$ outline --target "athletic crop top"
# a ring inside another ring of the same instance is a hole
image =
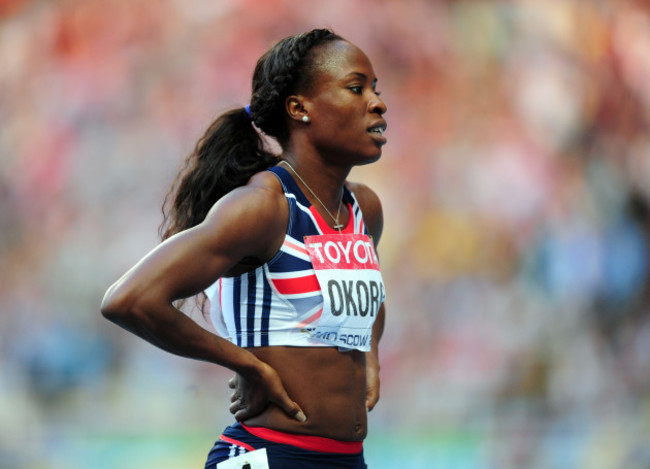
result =
[[[352,192],[344,188],[343,203],[349,208],[350,220],[341,233],[331,228],[309,202],[286,169],[277,166],[269,169],[279,179],[289,206],[289,220],[286,235],[282,246],[272,259],[254,270],[234,277],[222,277],[205,291],[210,301],[210,315],[216,331],[223,337],[242,347],[285,346],[337,346],[342,349],[355,349],[366,351],[370,350],[371,330],[378,311],[385,298],[384,288],[375,252],[365,226],[359,205]]]

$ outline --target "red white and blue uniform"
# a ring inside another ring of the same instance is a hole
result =
[[[238,276],[221,278],[206,290],[211,306],[210,315],[217,332],[241,347],[285,346],[332,346],[333,344],[317,339],[313,332],[323,313],[323,293],[305,242],[305,237],[317,235],[339,235],[338,231],[330,227],[304,195],[288,171],[277,166],[269,170],[277,176],[281,183],[289,206],[289,221],[286,235],[281,248],[272,259],[256,269]],[[345,187],[342,201],[349,210],[350,219],[346,227],[341,230],[343,235],[368,234],[359,205],[353,193]],[[383,282],[373,292],[372,304],[376,310],[384,299]],[[376,314],[368,315],[366,323],[371,327]],[[364,299],[362,303],[367,307],[370,302]]]
[[[248,427],[240,423],[235,423],[226,429],[210,451],[204,469],[219,469],[225,465],[239,469],[248,467],[252,469],[259,467],[274,469],[294,468],[307,469],[367,469],[361,441],[349,442],[315,436],[290,434],[259,427]]]
[[[352,192],[344,188],[343,202],[351,214],[348,224],[340,233],[329,226],[307,199],[286,169],[277,166],[269,169],[280,180],[289,208],[288,228],[282,246],[272,259],[256,269],[238,276],[221,278],[206,290],[211,306],[210,314],[217,333],[242,347],[287,346],[318,347],[338,346],[342,349],[368,350],[369,343],[349,343],[357,330],[369,340],[373,321],[385,296],[377,261],[358,202]],[[366,469],[361,442],[348,442],[313,436],[289,434],[263,428],[252,428],[236,423],[226,428],[209,453],[205,468],[234,467],[255,467],[254,460],[260,460],[260,467],[270,468],[299,467],[306,469],[322,469],[334,467],[353,469]],[[324,294],[328,278],[331,284],[328,293]],[[340,296],[332,298],[332,291],[338,291]],[[324,338],[332,335],[338,338],[334,341]]]

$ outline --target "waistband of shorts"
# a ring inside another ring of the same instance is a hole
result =
[[[250,427],[240,423],[243,429],[255,436],[272,442],[290,445],[303,449],[317,452],[347,454],[355,454],[360,453],[363,449],[363,441],[344,441],[317,436],[288,433],[283,432],[262,427]]]

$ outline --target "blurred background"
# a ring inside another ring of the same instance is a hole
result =
[[[0,468],[153,468],[164,469],[201,467],[212,444],[230,420],[226,370],[166,354],[102,319],[98,306],[107,287],[156,244],[161,202],[184,158],[216,114],[249,101],[251,72],[258,57],[277,39],[316,27],[329,27],[359,45],[372,59],[388,109],[388,144],[379,163],[354,170],[353,177],[372,186],[383,200],[386,222],[380,249],[387,292],[388,320],[382,346],[382,399],[370,416],[371,430],[365,447],[369,468],[566,469],[646,469],[650,467],[650,132],[650,7],[643,1],[568,0],[348,1],[232,0],[2,0],[0,14]]]

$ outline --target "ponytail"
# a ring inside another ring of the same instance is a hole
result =
[[[278,162],[278,157],[265,150],[264,142],[255,126],[268,136],[273,138],[284,148],[289,136],[285,106],[287,96],[311,82],[320,67],[310,52],[317,46],[343,38],[326,29],[315,29],[308,32],[285,38],[277,43],[258,60],[253,76],[251,100],[249,107],[230,110],[217,118],[197,144],[196,148],[188,157],[165,199],[163,206],[163,221],[159,229],[162,239],[201,223],[213,205],[228,192],[247,183],[252,175],[268,168]]]
[[[162,239],[166,239],[174,234],[194,226],[202,222],[210,209],[218,200],[233,189],[245,185],[253,174],[269,168],[277,162],[277,157],[265,149],[264,141],[252,124],[250,116],[245,108],[231,110],[219,116],[210,126],[197,144],[193,152],[186,158],[183,166],[166,197],[162,207],[163,219],[159,232]]]

